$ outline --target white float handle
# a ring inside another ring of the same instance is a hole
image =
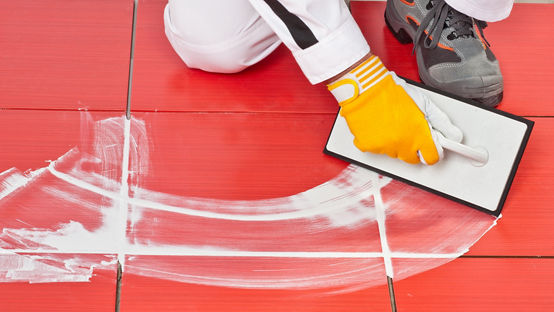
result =
[[[447,138],[442,135],[439,135],[439,142],[442,147],[447,150],[454,152],[472,160],[476,162],[475,166],[476,165],[483,165],[487,163],[489,157],[487,149],[476,147],[471,147],[451,140]]]

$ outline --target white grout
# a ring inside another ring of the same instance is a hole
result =
[[[118,237],[119,244],[118,259],[123,271],[125,260],[125,252],[123,247],[126,246],[126,233],[129,203],[129,188],[128,184],[129,174],[129,162],[130,154],[129,156],[130,142],[130,130],[131,120],[123,117],[124,123],[124,135],[122,164],[121,185],[119,196],[119,239]]]
[[[385,206],[382,200],[381,194],[378,188],[377,191],[373,193],[375,203],[376,215],[376,219],[378,224],[378,228],[380,237],[381,245],[385,267],[385,272],[388,277],[393,278],[394,274],[391,257],[391,252],[388,243],[386,232],[386,217]]]
[[[204,211],[165,204],[144,199],[129,197],[127,191],[122,195],[123,190],[119,193],[111,192],[56,170],[54,162],[49,165],[48,170],[56,177],[66,182],[81,188],[98,194],[111,199],[123,202],[124,201],[128,204],[157,210],[170,212],[193,216],[239,221],[272,221],[285,220],[297,218],[304,218],[318,215],[343,208],[335,202],[324,203],[312,209],[307,209],[288,212],[255,215],[239,214],[221,213],[208,211]]]
[[[177,248],[173,250],[170,248],[153,248],[149,250],[142,247],[134,248],[131,246],[126,249],[126,254],[136,256],[177,256],[221,257],[256,258],[302,258],[325,259],[359,259],[382,258],[417,259],[455,259],[462,255],[462,253],[453,253],[445,254],[425,253],[391,252],[385,254],[381,252],[355,252],[333,251],[318,252],[308,251],[251,251],[229,250],[214,250],[202,248],[195,249]],[[0,255],[27,254],[100,254],[105,255],[114,254],[118,254],[119,250],[102,249],[94,250],[67,250],[35,249],[0,249]]]

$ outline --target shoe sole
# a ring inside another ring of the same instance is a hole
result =
[[[491,107],[495,107],[499,104],[503,97],[503,86],[497,83],[499,77],[487,77],[494,82],[484,87],[480,86],[472,89],[471,85],[473,84],[471,80],[460,83],[454,86],[445,86],[434,79],[425,71],[420,70],[421,66],[419,64],[423,64],[422,60],[418,59],[418,72],[421,80],[426,84],[439,89],[444,90],[463,97],[468,98],[479,103],[484,106]],[[415,35],[415,31],[406,28],[407,25],[391,6],[393,6],[392,1],[387,1],[386,8],[384,16],[387,27],[398,41],[402,44],[406,44],[413,43],[413,38]],[[481,78],[476,78],[474,82],[477,86],[482,82]],[[475,90],[478,93],[486,93],[481,96],[475,94]],[[466,87],[459,87],[461,85]]]

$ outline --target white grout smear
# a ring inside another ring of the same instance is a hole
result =
[[[131,120],[124,118],[124,131],[123,135],[124,139],[123,146],[122,164],[121,185],[119,195],[119,204],[118,225],[119,233],[117,238],[118,242],[118,261],[121,266],[122,270],[124,270],[125,264],[125,248],[127,237],[126,238],[129,204],[129,187],[128,183],[129,177],[129,162],[130,136]]]
[[[115,257],[111,256],[96,255],[92,256],[88,255],[75,255],[70,257],[63,255],[50,254],[40,255],[18,254],[0,254],[0,282],[17,282],[40,283],[63,282],[88,282],[94,275],[94,270],[102,269],[105,270],[113,270],[115,263]]]
[[[378,191],[373,194],[376,203],[377,219],[381,244],[386,275],[391,278],[394,278],[394,272],[391,259],[391,253],[390,248],[388,243],[386,225],[386,218],[385,205],[382,200],[380,191]]]
[[[141,179],[150,173],[150,144],[144,121],[122,117],[93,121],[89,113],[82,113],[82,143],[44,168],[22,175],[15,167],[0,174],[0,213],[9,217],[0,219],[0,282],[52,282],[89,281],[95,269],[111,267],[118,261],[125,267],[125,273],[195,284],[230,287],[274,289],[332,289],[336,292],[355,290],[387,283],[385,275],[402,278],[434,267],[458,257],[494,225],[496,220],[480,213],[467,215],[461,208],[449,209],[448,202],[432,200],[435,196],[355,166],[349,166],[331,180],[298,194],[279,198],[259,200],[222,200],[181,196],[156,192],[141,187]],[[440,211],[440,217],[430,223],[420,222],[419,215],[433,216],[433,211]],[[477,224],[471,232],[452,231],[458,221],[465,229]],[[410,197],[418,197],[418,204],[426,207],[414,209]],[[404,244],[413,234],[419,238],[414,244]],[[42,210],[48,210],[48,218],[43,218]],[[413,232],[401,231],[405,227]]]
[[[1,173],[0,174],[0,200],[21,188],[25,186],[35,177],[43,173],[47,169],[43,168],[23,174],[15,168],[11,168]]]

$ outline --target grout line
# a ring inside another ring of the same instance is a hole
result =
[[[129,175],[129,169],[130,155],[129,151],[130,147],[130,133],[131,119],[124,119],[124,139],[121,180],[121,185],[118,198],[119,202],[119,218],[120,234],[118,240],[119,244],[118,251],[118,261],[123,271],[125,262],[125,252],[124,248],[126,245],[126,229],[129,205],[129,187],[128,183]]]
[[[189,114],[280,114],[303,115],[337,115],[338,107],[337,105],[337,110],[328,112],[324,111],[297,111],[275,110],[208,110],[169,110],[147,109],[140,109],[134,110],[134,112],[141,113],[173,113],[180,114],[178,113]],[[68,112],[83,112],[81,111],[92,112],[119,113],[123,110],[111,109],[92,109],[70,108],[0,108],[0,111],[35,111]],[[554,116],[537,116],[540,117],[554,117]]]
[[[394,271],[392,263],[392,257],[393,255],[390,250],[386,233],[386,217],[385,206],[382,199],[381,194],[381,188],[378,188],[376,192],[373,193],[374,199],[376,212],[376,216],[381,244],[382,254],[384,262],[386,275],[387,275],[387,281],[389,292],[389,297],[391,304],[391,308],[392,312],[397,312],[393,284],[393,279]]]
[[[131,39],[130,58],[129,66],[128,87],[127,94],[126,113],[126,117],[129,121],[131,117],[131,102],[132,82],[133,78],[134,58],[135,47],[136,27],[137,18],[138,4],[138,0],[134,0],[133,10],[132,29]]]
[[[274,110],[256,110],[258,111],[252,110],[251,111],[245,110],[207,110],[203,111],[199,110],[169,110],[147,109],[139,109],[133,111],[140,113],[173,113],[196,114],[285,114],[308,115],[337,115],[338,107],[336,111],[329,112],[321,111],[296,111]],[[72,108],[39,108],[17,107],[10,108],[2,107],[0,111],[40,111],[63,112],[80,112],[84,111],[89,112],[112,113],[115,112],[119,113],[123,110],[111,109],[94,109]],[[517,115],[524,118],[554,118],[554,115]],[[128,100],[128,105],[130,109],[130,100]],[[125,110],[126,115],[127,117],[127,110]]]
[[[315,259],[319,258],[338,259],[344,258],[349,259],[385,258],[385,256],[382,252],[358,251],[354,252],[342,251],[261,251],[235,250],[212,250],[176,249],[172,251],[165,248],[161,250],[154,249],[150,250],[140,249],[142,248],[134,249],[127,246],[125,250],[125,255],[144,256],[150,256],[179,257],[183,256],[192,257],[239,257],[243,258],[262,257],[266,258],[270,257],[275,258],[310,258]],[[480,256],[452,254],[412,253],[404,253],[390,252],[390,258],[407,259],[455,259],[459,258],[474,259],[537,259],[554,260],[554,256]],[[0,255],[27,254],[98,254],[109,255],[118,254],[118,250],[105,249],[101,250],[62,250],[40,249],[0,249]]]
[[[158,249],[154,248],[150,250],[139,247],[134,249],[128,246],[125,249],[125,255],[144,256],[160,256],[169,257],[173,256],[178,257],[182,256],[193,257],[221,257],[244,258],[255,258],[259,257],[268,258],[295,258],[318,259],[365,259],[384,258],[383,252],[359,251],[270,251],[229,250],[190,249],[182,248],[168,249],[170,248]],[[107,249],[99,250],[61,250],[39,249],[35,250],[29,249],[0,249],[0,255],[27,254],[102,254],[107,255],[118,254],[119,250],[111,250]],[[391,253],[388,257],[403,259],[455,259],[459,257],[459,254],[437,254],[415,253]]]
[[[381,195],[380,190],[378,190],[372,195],[374,195],[376,211],[376,216],[380,238],[383,257],[385,266],[385,270],[387,277],[393,278],[394,273],[392,264],[390,248],[389,248],[386,234],[386,230],[385,219],[386,221],[385,207]]]
[[[554,256],[528,255],[462,255],[458,258],[479,259],[554,259]]]
[[[128,212],[129,190],[128,182],[129,174],[129,160],[130,136],[131,114],[131,98],[133,74],[136,31],[138,4],[138,0],[133,0],[133,9],[131,39],[128,82],[127,99],[125,114],[124,143],[122,165],[122,177],[120,193],[123,196],[119,203],[120,207],[120,226],[122,226],[121,232],[122,232],[119,242],[116,288],[115,301],[115,312],[119,312],[120,308],[122,281],[123,272],[125,259],[125,255],[123,247],[126,245],[126,228]]]
[[[122,271],[121,265],[118,262],[117,268],[116,287],[116,301],[115,299],[116,304],[115,308],[115,312],[119,312],[120,310],[120,306],[122,277],[123,272]]]
[[[325,111],[296,111],[274,110],[269,110],[265,111],[261,110],[256,111],[254,110],[248,111],[250,110],[207,110],[203,111],[199,110],[188,110],[184,111],[174,110],[159,110],[155,109],[151,110],[144,109],[140,110],[134,110],[134,112],[145,113],[174,113],[197,114],[282,114],[305,115],[329,115],[336,116],[339,108],[337,105],[337,110],[327,112]]]
[[[18,107],[14,107],[10,108],[2,107],[4,108],[0,108],[0,111],[41,111],[64,112],[118,112],[118,113],[122,112],[122,110],[114,109],[99,109],[77,108],[44,108]]]
[[[389,295],[391,303],[391,308],[392,312],[397,312],[397,308],[396,303],[394,290],[393,279],[387,276],[387,281],[389,293]]]

